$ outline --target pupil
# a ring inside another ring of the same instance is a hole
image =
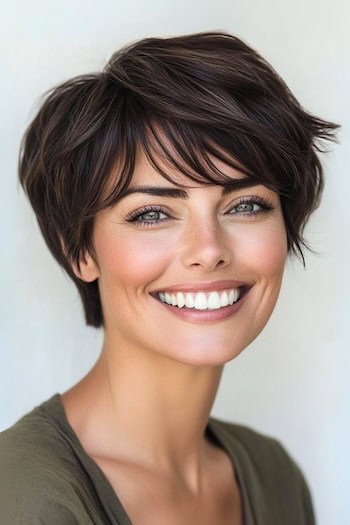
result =
[[[150,219],[154,219],[155,214],[160,213],[156,211],[151,211],[153,212],[149,212],[145,214],[144,213],[144,217],[148,218],[147,217],[147,215]]]
[[[249,203],[243,203],[238,206],[241,207],[242,211],[252,211],[253,204]],[[252,209],[247,209],[250,207]]]

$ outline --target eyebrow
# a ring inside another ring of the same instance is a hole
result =
[[[189,197],[188,193],[184,189],[178,188],[174,188],[150,186],[140,186],[138,187],[127,188],[120,197],[119,201],[120,200],[131,194],[138,193],[164,197],[175,198],[187,200]],[[223,186],[222,194],[221,195],[222,197],[232,192],[236,191],[240,189],[262,185],[261,183],[251,178],[242,178],[238,179],[233,179],[220,185]]]

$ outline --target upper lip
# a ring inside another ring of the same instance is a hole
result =
[[[215,281],[208,281],[204,282],[188,283],[172,285],[165,285],[161,288],[152,291],[151,293],[155,294],[161,292],[197,292],[201,291],[205,292],[230,289],[234,288],[247,287],[247,283],[242,281],[232,280],[219,280]]]

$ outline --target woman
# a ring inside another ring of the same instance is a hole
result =
[[[146,38],[114,53],[103,72],[76,77],[51,90],[24,136],[19,167],[20,180],[28,195],[50,251],[78,287],[88,325],[104,329],[104,343],[97,363],[80,382],[63,394],[58,393],[18,421],[0,437],[2,467],[6,481],[1,489],[5,515],[10,523],[153,524],[314,524],[314,514],[309,490],[301,470],[279,442],[252,429],[209,417],[225,363],[231,361],[258,336],[270,317],[278,297],[287,255],[298,254],[304,262],[302,246],[308,247],[301,234],[308,218],[319,203],[323,187],[323,171],[318,156],[320,139],[335,141],[335,131],[339,126],[310,115],[299,104],[281,78],[261,56],[241,40],[226,33],[214,32],[167,38]]]

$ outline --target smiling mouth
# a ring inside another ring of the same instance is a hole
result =
[[[214,292],[211,294],[207,292],[193,292],[161,293],[163,292],[149,294],[161,303],[178,310],[191,310],[207,312],[211,311],[220,310],[224,308],[229,307],[239,302],[246,294],[253,285],[245,285],[235,289],[220,290],[220,292]]]

